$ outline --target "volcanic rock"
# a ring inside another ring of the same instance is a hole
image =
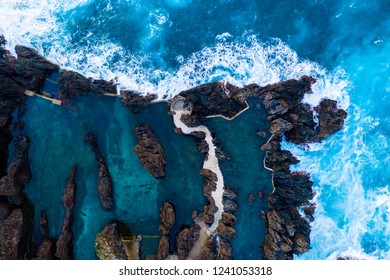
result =
[[[96,254],[100,260],[126,260],[128,259],[125,248],[119,233],[117,223],[111,223],[106,225],[104,229],[97,235],[95,245]]]
[[[55,255],[57,259],[64,260],[68,260],[72,259],[72,244],[73,234],[72,230],[73,216],[73,210],[75,203],[75,196],[77,185],[76,180],[77,168],[78,167],[74,166],[71,171],[70,175],[67,179],[63,197],[63,199],[65,210],[65,216],[63,221],[61,233],[59,238],[56,244],[56,251]]]
[[[121,91],[122,101],[125,106],[129,108],[131,112],[135,113],[139,113],[140,112],[148,106],[153,100],[157,99],[157,95],[153,94],[142,95],[141,93],[133,91]]]
[[[136,127],[136,136],[138,143],[134,148],[134,151],[137,155],[142,165],[156,178],[161,178],[165,177],[165,168],[166,162],[163,156],[163,150],[161,145],[149,126],[145,125],[140,125]]]
[[[112,209],[113,205],[112,184],[111,177],[106,163],[102,153],[101,153],[97,139],[97,135],[89,131],[85,138],[85,142],[89,144],[94,152],[95,156],[98,166],[98,176],[97,183],[99,192],[99,196],[104,210],[108,211]]]

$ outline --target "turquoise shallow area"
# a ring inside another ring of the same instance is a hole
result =
[[[265,233],[265,222],[261,219],[260,210],[267,210],[267,196],[272,190],[271,173],[263,168],[264,152],[259,149],[260,145],[268,140],[255,134],[260,131],[264,132],[268,131],[268,123],[264,110],[257,107],[258,101],[252,100],[249,102],[250,108],[231,122],[221,118],[215,118],[207,120],[207,125],[211,130],[215,132],[221,146],[231,157],[231,161],[221,161],[220,165],[225,181],[225,185],[234,187],[234,189],[238,194],[239,211],[236,213],[237,221],[235,228],[237,237],[233,242],[233,257],[240,260],[249,259],[261,259],[260,245],[263,241]],[[256,198],[252,203],[248,202],[248,198],[252,193]],[[257,196],[260,191],[264,193],[264,199],[262,200]]]
[[[159,208],[164,200],[168,199],[176,205],[177,213],[177,224],[172,231],[174,236],[182,224],[192,224],[191,214],[193,210],[200,209],[204,203],[202,187],[202,179],[199,173],[203,158],[197,151],[195,142],[191,138],[175,134],[171,118],[167,113],[166,103],[162,103],[151,106],[138,115],[131,114],[122,104],[118,98],[87,96],[79,99],[75,110],[53,105],[47,101],[35,98],[28,99],[25,118],[26,126],[22,132],[30,136],[32,141],[30,156],[33,178],[26,188],[26,193],[35,206],[37,219],[41,209],[46,209],[49,217],[50,235],[57,238],[60,234],[63,215],[62,195],[66,179],[74,163],[80,168],[77,177],[78,185],[73,229],[75,234],[74,245],[74,254],[76,259],[95,259],[94,246],[95,237],[105,224],[113,220],[121,221],[129,226],[133,234],[158,235],[159,217]],[[143,123],[149,124],[161,142],[168,168],[166,178],[158,180],[151,176],[140,164],[133,150],[136,141],[134,133],[135,125]],[[89,146],[84,144],[83,138],[88,129],[96,132],[113,181],[114,199],[115,206],[112,212],[105,212],[101,207],[96,184],[97,168],[94,156]],[[145,240],[142,250],[143,257],[156,253],[158,239]]]

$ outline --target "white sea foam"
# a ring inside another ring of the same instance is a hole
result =
[[[157,57],[151,58],[141,52],[136,54],[130,53],[117,43],[106,39],[94,40],[94,34],[88,33],[88,45],[78,46],[71,42],[73,34],[67,34],[65,28],[59,19],[66,13],[79,5],[87,4],[88,0],[70,0],[61,2],[45,0],[41,1],[31,0],[20,2],[9,0],[3,0],[0,4],[2,15],[0,23],[0,33],[3,33],[8,41],[8,47],[12,50],[17,43],[37,48],[40,52],[65,68],[78,71],[95,79],[117,79],[121,88],[133,89],[143,93],[156,93],[162,99],[177,95],[180,91],[185,90],[203,83],[224,79],[234,84],[239,85],[254,83],[264,85],[292,78],[298,78],[303,75],[311,75],[317,78],[318,82],[313,88],[314,95],[307,96],[306,102],[313,103],[326,96],[339,99],[344,108],[348,106],[347,95],[339,92],[345,92],[346,84],[343,71],[339,69],[333,72],[329,72],[316,63],[300,59],[297,54],[284,43],[276,39],[269,43],[263,43],[254,35],[249,35],[234,39],[230,34],[226,33],[217,36],[217,43],[213,46],[207,47],[187,57],[177,54],[178,60],[182,64],[175,70],[154,68],[151,61]],[[160,28],[168,23],[169,15],[167,11],[159,9],[149,13],[150,21],[149,32],[144,32],[148,38],[158,39],[161,32]],[[190,1],[167,1],[172,5],[187,5]]]
[[[339,257],[349,257],[359,259],[389,259],[390,251],[386,244],[390,243],[390,192],[388,187],[379,187],[373,182],[371,188],[367,186],[367,175],[363,170],[374,170],[388,163],[388,159],[383,160],[383,149],[388,146],[388,141],[385,136],[375,133],[375,141],[368,141],[370,137],[380,124],[379,120],[367,115],[355,106],[350,106],[348,110],[349,114],[342,131],[332,136],[321,143],[310,144],[306,147],[300,147],[285,141],[281,144],[283,149],[288,149],[302,161],[298,164],[291,167],[293,171],[306,171],[310,173],[315,185],[314,190],[316,195],[313,201],[318,205],[314,215],[315,220],[312,224],[311,241],[312,249],[307,253],[296,258],[301,259],[335,259]]]

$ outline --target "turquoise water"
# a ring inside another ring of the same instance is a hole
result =
[[[167,115],[167,105],[163,103],[151,106],[139,115],[133,115],[123,106],[118,98],[98,98],[94,95],[78,99],[78,109],[71,111],[67,108],[55,106],[44,100],[33,98],[28,100],[26,116],[26,128],[22,132],[30,136],[32,141],[30,155],[33,178],[26,188],[26,193],[36,206],[36,218],[42,209],[47,209],[51,236],[59,237],[63,216],[62,197],[65,181],[73,164],[79,165],[74,227],[75,258],[80,259],[95,259],[94,241],[97,234],[109,222],[113,220],[119,221],[128,225],[133,234],[159,235],[159,209],[165,199],[170,199],[177,207],[177,223],[171,232],[174,237],[182,224],[192,224],[191,211],[202,209],[204,202],[202,187],[202,178],[199,174],[202,164],[202,156],[198,153],[196,144],[191,138],[175,134],[171,117]],[[167,165],[166,179],[157,180],[141,166],[133,150],[136,143],[135,134],[135,125],[148,123],[162,144]],[[97,165],[90,147],[82,142],[87,129],[96,132],[113,181],[114,207],[113,211],[105,212],[100,203],[96,182],[97,176]],[[143,256],[156,254],[158,240],[145,240],[142,250]]]
[[[239,210],[236,214],[237,222],[235,226],[237,238],[233,242],[233,255],[235,259],[261,259],[260,243],[262,245],[265,234],[265,222],[261,219],[260,210],[267,211],[267,196],[272,190],[271,173],[263,168],[263,161],[265,153],[258,148],[268,140],[269,135],[265,138],[258,136],[256,133],[260,131],[268,132],[268,123],[266,119],[265,111],[256,109],[256,104],[261,101],[252,100],[249,102],[250,108],[232,121],[228,121],[220,118],[209,119],[206,124],[211,130],[215,132],[218,140],[224,150],[231,156],[231,160],[227,161],[221,161],[220,166],[225,179],[225,184],[234,188],[238,195]],[[256,199],[252,202],[248,202],[248,197],[253,194]],[[259,199],[258,194],[260,191],[264,193],[264,199]]]
[[[239,85],[255,82],[262,85],[307,74],[315,76],[318,80],[314,93],[306,102],[315,105],[325,96],[338,100],[349,114],[344,129],[320,144],[310,145],[306,150],[285,143],[302,161],[295,169],[310,171],[315,184],[317,209],[311,235],[313,249],[299,258],[308,259],[323,259],[349,255],[363,258],[390,259],[390,230],[388,219],[390,214],[389,163],[389,145],[390,121],[388,116],[390,81],[389,57],[390,49],[390,6],[387,0],[358,1],[314,0],[309,1],[233,0],[158,0],[154,1],[126,0],[69,0],[65,1],[27,0],[21,4],[11,0],[1,0],[0,32],[6,36],[10,48],[19,43],[37,47],[39,51],[65,67],[77,70],[94,78],[117,79],[121,87],[157,93],[161,99],[201,83],[223,79]],[[123,116],[112,110],[112,115],[122,122]]]

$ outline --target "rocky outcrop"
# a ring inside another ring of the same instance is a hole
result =
[[[233,258],[232,241],[236,237],[235,232],[236,234],[234,227],[237,220],[236,216],[234,215],[238,210],[237,198],[238,196],[232,189],[232,187],[225,186],[225,191],[223,199],[224,211],[222,214],[222,218],[219,222],[217,230],[219,238],[219,245],[217,259],[222,260],[229,260]]]
[[[40,260],[52,260],[53,258],[52,252],[53,248],[53,243],[49,238],[49,231],[46,211],[42,211],[40,217],[40,231],[42,240],[43,240],[41,244],[38,249],[37,255],[37,259]]]
[[[318,140],[322,140],[339,131],[343,127],[344,123],[344,119],[346,118],[347,114],[345,111],[337,107],[337,102],[329,99],[325,99],[320,102],[319,106],[315,107],[314,109],[317,114],[318,122],[317,134]]]
[[[14,156],[12,161],[8,168],[7,175],[0,179],[0,196],[5,196],[13,200],[15,204],[20,205],[21,203],[20,198],[21,192],[25,184],[31,180],[31,171],[29,166],[28,153],[30,142],[29,137],[20,135],[16,137],[15,144]]]
[[[319,122],[317,127],[314,117],[313,108],[301,102],[305,94],[311,92],[311,86],[316,80],[312,78],[305,76],[298,80],[291,80],[264,87],[251,86],[253,95],[262,98],[267,114],[267,118],[270,122],[270,131],[273,135],[268,142],[262,145],[261,149],[267,151],[264,163],[266,167],[272,170],[273,183],[274,191],[268,196],[269,209],[266,215],[266,223],[267,231],[262,248],[264,259],[292,259],[294,254],[302,254],[308,251],[310,247],[310,225],[308,221],[312,221],[315,206],[309,202],[314,197],[313,184],[309,175],[303,172],[290,172],[290,165],[300,162],[290,152],[282,149],[280,144],[284,135],[287,141],[301,145],[322,140],[341,129],[346,115],[344,110],[337,108],[337,102],[329,100],[324,100],[314,110],[317,114]],[[306,217],[301,216],[298,209],[302,209]]]
[[[106,225],[104,229],[97,235],[95,244],[95,248],[97,257],[101,260],[126,260],[128,259],[125,248],[119,233],[118,226],[116,223],[111,223]]]
[[[163,150],[161,145],[149,126],[145,125],[138,125],[135,130],[136,136],[138,142],[134,148],[134,152],[136,153],[141,164],[156,178],[161,178],[165,177],[165,168],[166,162],[163,155]]]
[[[185,227],[183,227],[179,233],[176,238],[176,249],[178,257],[179,260],[183,260],[187,259],[196,241],[198,240],[200,231],[200,227],[198,224],[194,224],[191,228]]]
[[[23,234],[24,236],[23,228],[24,222],[23,215],[23,211],[21,208],[17,208],[10,213],[4,220],[0,222],[0,260],[10,260],[21,259],[22,257],[20,250],[22,246]]]
[[[85,142],[89,144],[94,152],[98,167],[98,174],[97,183],[99,192],[99,196],[104,210],[108,211],[112,209],[113,205],[112,184],[111,177],[106,163],[102,153],[101,152],[97,140],[97,135],[91,132],[89,132],[85,137]]]
[[[169,254],[170,244],[170,231],[175,222],[175,212],[174,205],[171,203],[167,201],[166,200],[160,209],[160,217],[161,221],[160,225],[159,230],[161,234],[161,237],[158,248],[157,257],[158,260],[163,260],[167,258]]]
[[[30,237],[29,235],[28,224],[24,218],[29,216],[27,213],[28,208],[23,205],[24,199],[22,191],[23,191],[25,184],[29,182],[31,178],[31,172],[29,167],[28,152],[30,144],[30,139],[26,136],[20,135],[16,137],[14,144],[14,154],[13,159],[8,168],[7,175],[6,175],[0,179],[0,259],[4,259],[8,260],[13,259],[21,259],[25,258],[25,254],[28,250]]]
[[[73,210],[75,203],[76,197],[75,197],[77,185],[76,180],[77,168],[78,167],[74,166],[71,171],[70,175],[67,179],[63,197],[63,199],[65,210],[65,216],[63,221],[61,233],[59,238],[56,244],[56,251],[55,255],[57,259],[64,260],[69,260],[73,258],[72,248],[73,230],[72,232],[73,214]]]
[[[133,91],[121,91],[122,101],[125,106],[130,109],[131,112],[135,113],[135,114],[140,112],[148,106],[153,100],[157,99],[157,95],[153,94],[142,95],[141,93]]]
[[[116,94],[116,87],[112,81],[96,80],[91,78],[87,78],[80,74],[74,71],[62,70],[60,75],[57,80],[60,89],[58,94],[58,98],[62,101],[63,104],[67,104],[71,102],[75,96],[82,95],[86,95],[92,93],[98,95],[102,95],[106,93],[112,94]]]
[[[204,117],[214,115],[221,115],[228,118],[232,118],[238,113],[247,107],[244,96],[245,96],[245,89],[236,87],[228,83],[226,84],[222,82],[216,82],[214,83],[206,84],[181,92],[180,96],[184,97],[188,102],[193,104],[192,115],[191,121],[182,121],[189,126],[198,126],[190,123],[197,122]]]

